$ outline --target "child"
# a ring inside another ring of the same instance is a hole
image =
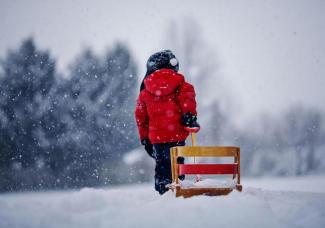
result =
[[[201,126],[196,122],[197,118],[195,95],[194,87],[185,81],[184,76],[178,73],[179,65],[178,61],[174,55],[170,50],[165,50],[154,54],[149,59],[147,63],[147,72],[140,88],[140,93],[137,102],[135,113],[136,120],[139,132],[141,143],[149,155],[154,158],[156,162],[155,173],[155,188],[160,194],[164,194],[169,189],[165,186],[171,183],[170,147],[185,146],[185,141],[190,132],[197,132]],[[184,158],[180,158],[178,163],[184,163]],[[184,176],[180,176],[179,179],[184,179]]]

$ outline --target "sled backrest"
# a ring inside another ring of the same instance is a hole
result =
[[[174,183],[178,184],[178,176],[183,174],[188,175],[202,174],[206,175],[224,174],[232,174],[233,178],[237,177],[237,184],[240,184],[240,147],[208,147],[192,146],[190,147],[185,146],[181,147],[174,147],[170,149],[171,156],[172,178]],[[177,164],[177,157],[234,157],[234,163],[228,164]]]

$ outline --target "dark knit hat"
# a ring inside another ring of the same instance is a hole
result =
[[[165,68],[174,70],[177,72],[179,69],[179,63],[172,51],[168,50],[164,50],[160,52],[158,52],[150,56],[147,62],[147,70],[146,74],[144,78],[145,78],[149,75],[157,70],[159,70]],[[144,90],[144,83],[143,81],[140,87],[140,92],[143,88]]]
[[[178,71],[179,67],[179,65],[178,61],[173,53],[169,50],[163,50],[165,51],[158,52],[150,56],[147,62],[147,71],[151,72],[151,73],[157,70],[164,68],[172,69],[176,71]]]

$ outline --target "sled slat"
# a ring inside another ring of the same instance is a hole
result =
[[[198,174],[206,175],[211,174],[237,174],[238,172],[238,164],[234,163],[235,164],[179,164],[178,167],[179,168],[178,173],[180,175],[187,174],[191,175]]]
[[[239,152],[239,148],[237,147],[203,147],[195,146],[193,147],[175,147],[177,152],[177,156],[192,157],[234,157],[238,156]]]
[[[176,189],[176,197],[184,196],[182,197],[187,198],[198,195],[201,195],[214,196],[223,195],[227,195],[234,189],[228,188],[197,188],[183,189],[179,187],[177,188]]]

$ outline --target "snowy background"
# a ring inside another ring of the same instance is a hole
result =
[[[0,227],[87,227],[91,224],[100,228],[120,224],[130,228],[139,215],[143,220],[150,210],[158,210],[168,218],[162,227],[176,220],[175,226],[198,223],[200,213],[203,217],[202,224],[213,228],[215,223],[222,225],[251,227],[255,224],[265,227],[323,227],[325,213],[322,204],[324,200],[325,144],[325,54],[325,2],[320,0],[210,1],[135,1],[85,1],[0,0],[0,192]],[[207,199],[203,197],[175,203],[171,193],[160,198],[152,189],[154,163],[140,146],[133,116],[134,105],[145,70],[146,61],[151,54],[162,49],[171,49],[179,60],[181,73],[196,87],[199,118],[202,129],[197,137],[199,145],[235,145],[241,147],[244,193],[234,193],[228,198]],[[210,213],[219,204],[227,209],[224,221]],[[248,207],[247,215],[232,221],[232,205],[239,205],[233,210],[240,213]],[[191,219],[184,221],[181,215],[183,208],[190,208]],[[160,214],[152,217],[147,225],[162,219]],[[120,217],[135,214],[127,222]],[[138,205],[144,205],[144,209],[137,214]],[[60,225],[48,224],[58,219]],[[120,214],[115,216],[115,203]],[[168,214],[170,206],[175,215]],[[262,217],[254,215],[259,210]]]

